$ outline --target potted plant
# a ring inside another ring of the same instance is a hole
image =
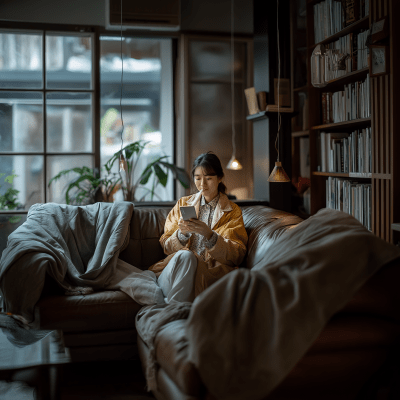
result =
[[[0,194],[0,210],[12,211],[13,210],[23,209],[23,205],[18,202],[17,198],[19,191],[13,187],[14,178],[18,176],[16,175],[13,170],[11,175],[7,175],[4,179],[4,182],[10,185],[4,193],[5,194]],[[0,216],[0,259],[2,253],[6,246],[8,237],[18,226],[22,224],[24,220],[21,215],[9,215],[5,214]],[[2,178],[7,174],[3,173],[0,173],[0,178]],[[3,185],[0,184],[0,190]]]
[[[79,205],[92,203],[100,201],[113,201],[113,197],[116,192],[121,189],[125,201],[140,201],[144,199],[145,195],[140,198],[137,197],[137,190],[139,187],[146,190],[150,195],[152,201],[156,195],[155,189],[160,184],[165,187],[167,184],[170,172],[175,180],[176,178],[184,188],[189,188],[190,182],[190,178],[185,170],[167,162],[168,156],[161,156],[156,158],[146,165],[136,179],[134,174],[137,168],[140,157],[148,142],[140,140],[126,146],[114,154],[107,162],[104,166],[105,177],[101,177],[98,171],[87,167],[78,168],[74,168],[62,171],[50,180],[48,185],[64,176],[74,172],[79,175],[68,184],[66,191],[66,203]],[[116,162],[121,163],[124,167],[124,171],[112,172],[113,167]],[[152,179],[151,189],[146,188],[145,185]],[[75,188],[75,194],[71,196],[71,190]]]
[[[13,188],[13,184],[14,178],[18,176],[12,170],[12,174],[5,177],[4,180],[5,183],[9,183],[11,186],[6,190],[4,194],[0,194],[0,210],[15,210],[22,207],[20,203],[17,201],[17,197],[19,190]],[[20,221],[21,217],[17,216],[13,216],[8,218],[9,223],[15,223]],[[7,174],[4,173],[0,173],[0,178]],[[1,190],[2,185],[0,185]]]

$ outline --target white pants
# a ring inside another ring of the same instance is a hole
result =
[[[183,250],[179,250],[172,258],[159,276],[158,279],[158,283],[164,295],[164,301],[169,304],[173,301],[184,302],[186,301],[193,302],[195,293],[194,289],[194,285],[197,266],[197,258],[191,251]]]

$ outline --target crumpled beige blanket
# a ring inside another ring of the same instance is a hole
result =
[[[158,332],[162,329],[162,327],[172,321],[183,319],[187,319],[192,305],[190,302],[178,302],[174,301],[169,304],[166,303],[162,304],[150,305],[142,308],[136,316],[136,328],[139,335],[149,348],[149,358],[146,371],[145,370],[148,391],[157,390],[157,383],[156,376],[158,365],[156,360],[155,347],[154,343]]]
[[[383,241],[368,231],[354,218],[340,211],[322,209],[315,215],[283,234],[268,250],[252,270],[241,269],[231,272],[195,299],[187,324],[187,334],[189,346],[189,361],[196,366],[207,389],[217,400],[255,400],[265,398],[285,377],[317,338],[329,319],[347,303],[370,276],[387,263],[400,257],[400,249]]]

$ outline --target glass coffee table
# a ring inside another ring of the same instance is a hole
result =
[[[62,331],[44,331],[26,330],[19,324],[10,324],[10,317],[0,313],[0,381],[21,381],[35,387],[36,399],[41,400],[54,400],[59,398],[59,386],[58,384],[62,365],[71,362],[68,350],[64,346],[62,335]]]

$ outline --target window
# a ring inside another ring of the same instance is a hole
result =
[[[0,255],[5,246],[8,235],[26,220],[26,214],[30,206],[36,203],[52,202],[65,203],[65,190],[67,183],[74,178],[73,173],[55,182],[48,188],[48,181],[62,170],[84,166],[100,168],[121,146],[120,98],[121,94],[121,37],[109,35],[100,36],[96,33],[36,30],[22,30],[0,29],[0,175],[0,196],[12,187],[17,190],[16,202],[19,208],[10,212],[0,206]],[[150,161],[159,156],[167,155],[169,163],[174,161],[173,75],[172,38],[136,38],[127,36],[122,39],[123,76],[122,108],[124,125],[123,146],[140,139],[150,142],[137,165],[137,176]],[[174,198],[173,179],[169,179],[167,187],[158,186],[153,200],[170,200]],[[152,200],[147,190],[143,189],[137,193],[137,199]],[[13,174],[17,175],[12,183],[3,179]],[[98,39],[100,51],[97,55],[93,49]],[[100,86],[96,85],[94,76],[99,76]],[[96,103],[100,105],[99,114],[95,113]]]
[[[122,128],[120,103],[121,93],[121,78],[123,82],[122,105],[122,118],[124,123],[123,146],[138,140],[144,140],[149,142],[139,160],[133,179],[137,179],[147,164],[157,157],[165,155],[169,157],[167,162],[173,162],[173,84],[172,39],[155,39],[123,37],[122,42],[123,76],[121,76],[121,37],[100,36],[100,86],[101,90],[100,105],[100,141],[101,165],[105,164],[110,157],[121,148],[121,132]],[[173,181],[170,176],[166,189],[159,185],[153,200],[173,200]],[[136,200],[142,199],[151,200],[148,190],[141,188],[135,196]],[[146,186],[150,188],[152,181]],[[119,165],[115,165],[115,171]]]
[[[8,235],[26,220],[26,212],[34,203],[53,202],[65,203],[64,186],[72,177],[67,177],[48,188],[47,182],[61,170],[84,165],[94,167],[94,127],[93,102],[96,94],[93,88],[93,35],[86,33],[0,30],[0,175],[0,195],[4,195],[12,187],[18,191],[14,203],[18,205],[18,209],[11,211],[0,211],[0,255],[6,244]],[[16,175],[13,181],[5,181],[6,176]]]
[[[93,109],[92,103],[94,98],[92,59],[93,38],[91,34],[0,31],[0,172],[7,175],[16,174],[13,185],[18,192],[19,209],[27,210],[32,204],[40,202],[65,202],[63,187],[71,177],[67,177],[48,188],[47,181],[63,169],[85,165],[94,167],[94,142]],[[2,179],[0,193],[4,193],[11,185]]]

